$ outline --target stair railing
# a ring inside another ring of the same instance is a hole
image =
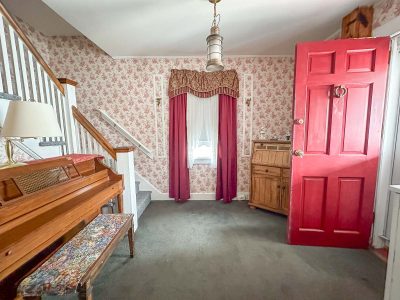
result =
[[[74,121],[75,135],[77,142],[77,153],[92,154],[98,154],[104,156],[104,161],[103,162],[118,173],[124,175],[124,187],[123,202],[124,212],[133,213],[135,228],[138,226],[138,217],[136,201],[136,193],[134,155],[133,155],[135,148],[131,146],[125,147],[113,147],[111,144],[92,124],[75,106],[72,106],[72,113]]]
[[[123,196],[124,212],[133,213],[135,228],[137,228],[137,214],[133,147],[114,148],[76,108],[76,98],[75,87],[77,83],[72,80],[64,78],[58,79],[20,27],[0,1],[0,110],[3,115],[7,110],[9,101],[34,101],[52,105],[56,113],[63,137],[42,139],[41,143],[30,143],[26,146],[31,150],[24,148],[23,144],[17,143],[16,145],[33,158],[46,157],[76,153],[90,153],[103,155],[105,158],[104,162],[118,173],[123,175],[125,188]]]
[[[153,155],[151,151],[131,134],[121,125],[111,117],[104,111],[100,109],[96,109],[100,114],[101,118],[105,121],[112,127],[121,135],[124,137],[136,147],[136,149],[140,150],[142,152],[147,156],[152,159],[153,159]]]
[[[116,170],[117,153],[121,151],[133,151],[134,147],[114,148],[108,141],[90,122],[74,105],[72,111],[75,122],[75,126],[78,143],[77,147],[78,149],[77,153],[90,154],[98,154],[103,156],[105,164],[111,168]]]
[[[68,114],[68,107],[63,86],[39,53],[14,19],[0,1],[0,94],[5,95],[2,99],[29,101],[41,102],[51,104],[56,112],[58,121],[64,137],[52,138],[43,138],[40,144],[43,146],[60,146],[59,154],[63,154],[72,153],[70,136],[68,134],[68,125],[65,121]],[[6,105],[7,101],[3,100],[2,105]]]

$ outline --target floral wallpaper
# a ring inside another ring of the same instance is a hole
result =
[[[77,90],[78,107],[115,146],[127,145],[127,141],[114,132],[109,126],[102,121],[94,109],[100,108],[105,110],[147,147],[153,151],[155,157],[152,161],[139,151],[136,156],[136,166],[139,173],[146,178],[162,192],[168,192],[168,103],[167,90],[169,73],[172,68],[182,68],[198,70],[204,70],[205,57],[160,57],[113,59],[84,37],[49,37],[45,36],[19,19],[21,26],[43,57],[58,76],[71,78],[79,83]],[[291,121],[293,73],[294,61],[293,57],[225,57],[225,69],[236,69],[240,78],[240,96],[238,103],[238,192],[245,192],[249,190],[250,140],[258,137],[261,129],[265,130],[267,138],[282,138],[290,131]],[[198,165],[190,170],[191,184],[191,192],[215,192],[216,170],[204,165]],[[374,27],[378,27],[400,14],[400,0],[383,0],[375,4],[375,14]],[[163,106],[154,105],[154,77],[163,79]],[[252,106],[247,106],[244,100],[252,95]],[[162,115],[164,117],[165,131],[162,127]]]
[[[384,0],[377,2],[374,6],[374,15],[373,28],[376,28],[388,22],[394,18],[400,15],[400,0]]]
[[[152,150],[155,157],[152,161],[138,150],[136,159],[137,171],[146,178],[162,192],[168,192],[168,154],[160,150],[160,136],[165,135],[164,149],[168,152],[168,105],[167,86],[171,68],[182,69],[204,70],[207,61],[202,57],[157,58],[159,57],[144,58],[113,59],[84,37],[53,37],[49,44],[50,65],[57,75],[70,78],[78,82],[77,91],[78,107],[109,140],[116,146],[126,145],[127,141],[120,137],[101,120],[94,109],[99,108],[103,109],[121,124],[146,147]],[[253,118],[247,124],[252,127],[253,138],[257,138],[260,128],[264,127],[269,138],[282,138],[290,131],[292,99],[293,67],[293,57],[225,57],[225,69],[236,69],[239,74],[241,90],[243,87],[243,75],[253,74]],[[248,191],[249,179],[249,156],[243,156],[242,148],[245,137],[243,135],[243,100],[241,96],[238,100],[238,190],[242,192]],[[191,192],[215,192],[216,170],[204,165],[197,165],[190,170]],[[163,92],[164,110],[155,109],[154,98],[154,75],[160,75],[163,79],[164,88]],[[164,114],[165,131],[163,132],[159,114]],[[157,147],[156,132],[159,138]],[[250,118],[251,114],[246,114],[246,118]],[[245,133],[250,134],[248,128]]]

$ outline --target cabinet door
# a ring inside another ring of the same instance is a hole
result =
[[[287,178],[282,178],[281,189],[281,208],[286,215],[288,214],[289,206],[289,201],[290,197],[289,190],[289,179]]]
[[[259,175],[253,175],[252,180],[252,195],[251,202],[257,204],[263,205],[270,208],[275,209],[279,209],[280,205],[280,200],[279,202],[280,194],[280,181],[278,177],[270,177]]]

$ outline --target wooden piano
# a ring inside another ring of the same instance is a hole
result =
[[[107,204],[112,198],[117,197],[119,209],[122,209],[122,201],[123,183],[122,176],[116,174],[109,168],[102,164],[100,158],[96,157],[76,163],[71,158],[61,157],[62,158],[49,159],[18,167],[0,170],[0,299],[12,299],[15,295],[15,290],[21,280],[70,239],[101,212],[101,207]]]

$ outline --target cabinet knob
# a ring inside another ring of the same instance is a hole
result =
[[[9,250],[5,253],[5,256],[8,256],[12,254],[12,252],[13,251]]]

